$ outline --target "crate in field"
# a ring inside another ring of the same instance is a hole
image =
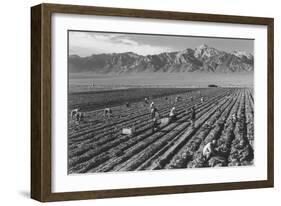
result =
[[[165,117],[167,118],[161,118],[160,121],[160,127],[161,127],[165,126],[169,124],[169,118]]]
[[[135,132],[135,128],[122,128],[122,134],[125,135],[133,135]]]

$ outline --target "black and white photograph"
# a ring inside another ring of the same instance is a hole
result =
[[[254,39],[199,36],[188,36],[157,34],[117,33],[113,32],[68,30],[68,129],[68,174],[141,171],[180,169],[225,167],[245,167],[254,166]]]

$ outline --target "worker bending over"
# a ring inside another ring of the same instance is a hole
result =
[[[206,161],[208,161],[210,158],[214,153],[214,149],[216,142],[216,140],[213,140],[211,141],[204,146],[203,151],[203,156],[204,156]]]
[[[194,124],[196,116],[195,106],[193,106],[190,111],[190,122],[192,127],[194,127]]]
[[[169,122],[172,122],[176,120],[176,114],[175,107],[172,107],[171,111],[170,109],[169,118]]]
[[[151,110],[151,117],[153,122],[152,131],[153,132],[154,132],[159,128],[160,122],[159,124],[160,116],[160,115],[157,109],[158,108],[155,108]]]

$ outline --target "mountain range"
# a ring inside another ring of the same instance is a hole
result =
[[[140,55],[132,52],[118,53],[111,53],[95,54],[85,57],[81,57],[77,55],[69,55],[69,72],[73,73],[82,72],[91,72],[103,74],[121,74],[132,73],[153,72],[157,72],[161,73],[165,72],[169,73],[190,72],[204,72],[223,73],[246,72],[253,72],[254,68],[254,59],[252,54],[243,51],[229,53],[206,45],[202,45],[194,49],[189,48],[182,51],[172,52],[165,52],[153,55]]]

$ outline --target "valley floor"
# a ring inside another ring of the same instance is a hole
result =
[[[253,87],[254,81],[254,75],[252,72],[246,73],[243,72],[239,73],[197,73],[144,73],[134,74],[118,75],[116,74],[104,75],[89,73],[69,73],[69,93],[78,92],[89,91],[110,90],[114,89],[139,88],[137,87],[146,88],[156,88],[154,87],[163,88],[167,87],[170,88],[203,88],[208,87],[209,84],[215,84],[221,87]]]

